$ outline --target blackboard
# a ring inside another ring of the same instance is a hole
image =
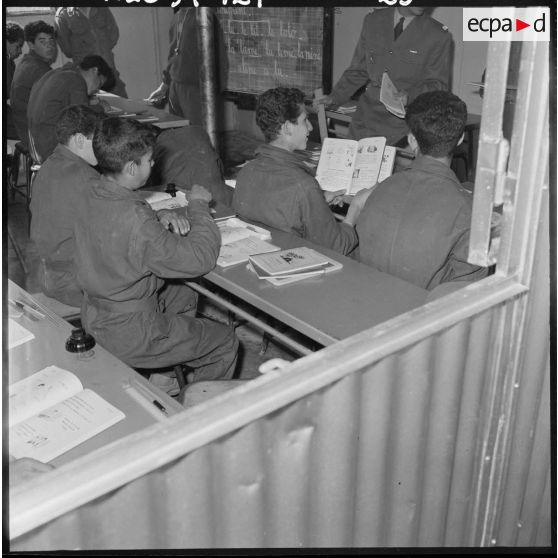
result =
[[[221,35],[224,39],[228,60],[228,70],[224,91],[257,95],[271,88],[282,86],[300,88],[309,98],[316,88],[322,88],[326,93],[331,87],[331,44],[332,8],[314,7],[264,8],[238,7],[228,8],[216,8],[216,14],[219,20]]]

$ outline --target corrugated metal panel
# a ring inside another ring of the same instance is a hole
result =
[[[292,403],[143,477],[17,540],[12,549],[94,548],[151,548],[352,546],[457,546],[475,544],[469,537],[475,511],[474,485],[482,454],[478,441],[489,402],[487,385],[491,382],[488,363],[493,356],[491,334],[502,308],[513,305],[509,303],[440,332],[396,354],[351,373]],[[525,524],[537,530],[533,517],[525,517]],[[542,459],[534,454],[532,466],[538,467]],[[540,495],[545,489],[545,482],[536,482]]]

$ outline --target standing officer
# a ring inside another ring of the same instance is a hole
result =
[[[366,85],[366,89],[360,97],[349,131],[351,136],[357,140],[363,137],[386,136],[388,144],[392,145],[404,139],[408,131],[405,120],[390,113],[380,101],[380,89],[383,75],[385,71],[399,92],[404,106],[420,94],[427,91],[448,89],[450,70],[450,56],[451,36],[446,27],[426,14],[426,7],[400,7],[379,9],[366,16],[351,63],[334,87],[331,94],[316,101],[321,103],[338,105],[345,103],[361,88]]]

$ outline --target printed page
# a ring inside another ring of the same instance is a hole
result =
[[[8,402],[9,416],[9,426],[16,424],[65,399],[82,391],[83,387],[77,376],[70,372],[55,366],[49,366],[30,376],[12,384],[8,388],[9,398]]]
[[[162,192],[153,192],[153,194],[147,197],[146,200],[154,211],[158,211],[162,209],[176,209],[186,207],[188,203],[185,193],[177,190],[175,197],[170,196],[170,194]]]
[[[336,191],[343,190],[346,192],[350,189],[358,143],[357,141],[351,140],[332,138],[326,138],[323,143],[322,149],[316,174],[316,178],[323,190],[330,191]]]
[[[385,146],[380,169],[378,177],[377,182],[380,183],[392,174],[396,155],[396,148],[392,146]]]
[[[406,113],[402,100],[399,96],[399,92],[389,77],[388,73],[384,71],[382,78],[380,93],[380,100],[387,110],[399,118],[404,118]]]
[[[87,389],[74,396],[52,406],[38,414],[14,426],[9,429],[9,453],[16,458],[30,457],[43,462],[48,462],[125,418],[124,413],[106,401],[94,392]]]
[[[228,219],[217,222],[217,225],[221,234],[221,241],[222,245],[230,244],[237,241],[251,236],[263,240],[271,238],[271,233],[265,229],[248,223],[236,217],[233,217]]]
[[[381,165],[386,139],[385,137],[362,138],[358,143],[358,146],[352,184],[349,193],[352,195],[363,189],[372,187],[377,183]]]
[[[34,334],[22,326],[17,322],[9,317],[8,322],[8,348],[11,349],[20,345],[34,338]],[[23,314],[21,312],[20,316]]]
[[[251,255],[281,250],[280,248],[256,237],[249,236],[249,237],[238,240],[229,244],[222,244],[217,262],[219,267],[226,267],[247,261]]]

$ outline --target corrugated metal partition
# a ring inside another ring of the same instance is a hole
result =
[[[11,550],[299,547],[383,547],[548,546],[554,541],[551,529],[548,214],[548,144],[536,124],[545,116],[544,97],[535,86],[523,102],[543,117],[526,115],[517,140],[523,166],[514,162],[515,179],[504,208],[504,230],[498,274],[302,359],[170,419],[44,475],[39,484],[16,487],[10,494]],[[525,59],[535,60],[537,49],[526,50]],[[536,71],[530,73],[530,83],[541,77]]]

